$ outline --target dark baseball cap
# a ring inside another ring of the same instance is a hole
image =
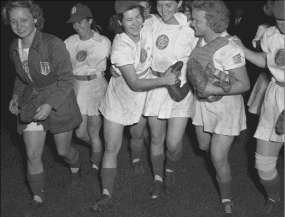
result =
[[[124,13],[130,5],[139,5],[138,3],[140,2],[136,0],[129,0],[125,1],[121,0],[116,0],[115,3],[115,11],[117,14]]]
[[[67,23],[73,23],[78,22],[82,20],[87,17],[93,17],[93,16],[90,10],[86,5],[81,5],[83,4],[79,3],[77,4],[73,7],[72,8],[70,14],[71,15],[69,21],[68,19]]]

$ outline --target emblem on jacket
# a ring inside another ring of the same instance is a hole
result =
[[[85,50],[81,50],[77,53],[76,58],[76,59],[78,62],[82,62],[86,60],[87,56],[87,52]]]
[[[27,60],[24,60],[22,63],[24,71],[29,75],[29,71],[28,62]]]
[[[275,57],[275,64],[280,67],[283,66],[284,66],[284,49],[279,49],[276,54]]]
[[[168,46],[169,40],[168,36],[166,35],[161,35],[157,38],[156,43],[156,45],[158,49],[162,50],[166,48]]]
[[[146,61],[147,57],[147,51],[143,48],[141,49],[140,58],[140,62],[143,63]]]
[[[49,62],[42,62],[40,61],[41,74],[46,75],[48,75],[50,71],[50,69]]]

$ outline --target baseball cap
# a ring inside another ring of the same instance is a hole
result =
[[[284,0],[276,0],[274,3],[273,9],[273,13],[275,18],[280,20],[284,20]]]
[[[121,0],[116,0],[115,5],[115,11],[117,14],[124,13],[130,5],[139,5],[138,3],[140,2],[136,0],[129,0],[125,1]]]
[[[77,4],[73,7],[72,8],[70,14],[71,15],[69,21],[68,19],[67,23],[71,23],[78,22],[82,20],[87,17],[93,17],[93,16],[90,10],[86,5],[81,5],[83,4],[79,3]]]

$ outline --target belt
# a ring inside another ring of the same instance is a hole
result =
[[[282,87],[284,87],[284,82],[275,81],[276,84]]]
[[[86,75],[75,75],[75,79],[81,81],[88,81],[96,79],[105,75],[104,74],[103,71],[101,75],[96,74],[90,75],[84,76]]]
[[[152,74],[156,76],[157,77],[162,77],[166,74],[164,73],[156,71],[153,71],[152,69]]]

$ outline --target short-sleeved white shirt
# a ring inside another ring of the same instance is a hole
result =
[[[91,75],[96,74],[101,75],[106,69],[107,59],[110,54],[111,44],[110,40],[106,37],[101,35],[93,30],[94,37],[88,40],[84,41],[80,40],[79,35],[77,34],[71,36],[64,41],[66,45],[68,52],[69,50],[74,75]]]
[[[279,30],[274,26],[269,28],[268,28],[263,35],[263,36],[261,40],[261,45],[262,49],[267,55],[267,65],[270,71],[273,76],[273,80],[276,80],[280,82],[284,82],[284,34],[281,34]]]

